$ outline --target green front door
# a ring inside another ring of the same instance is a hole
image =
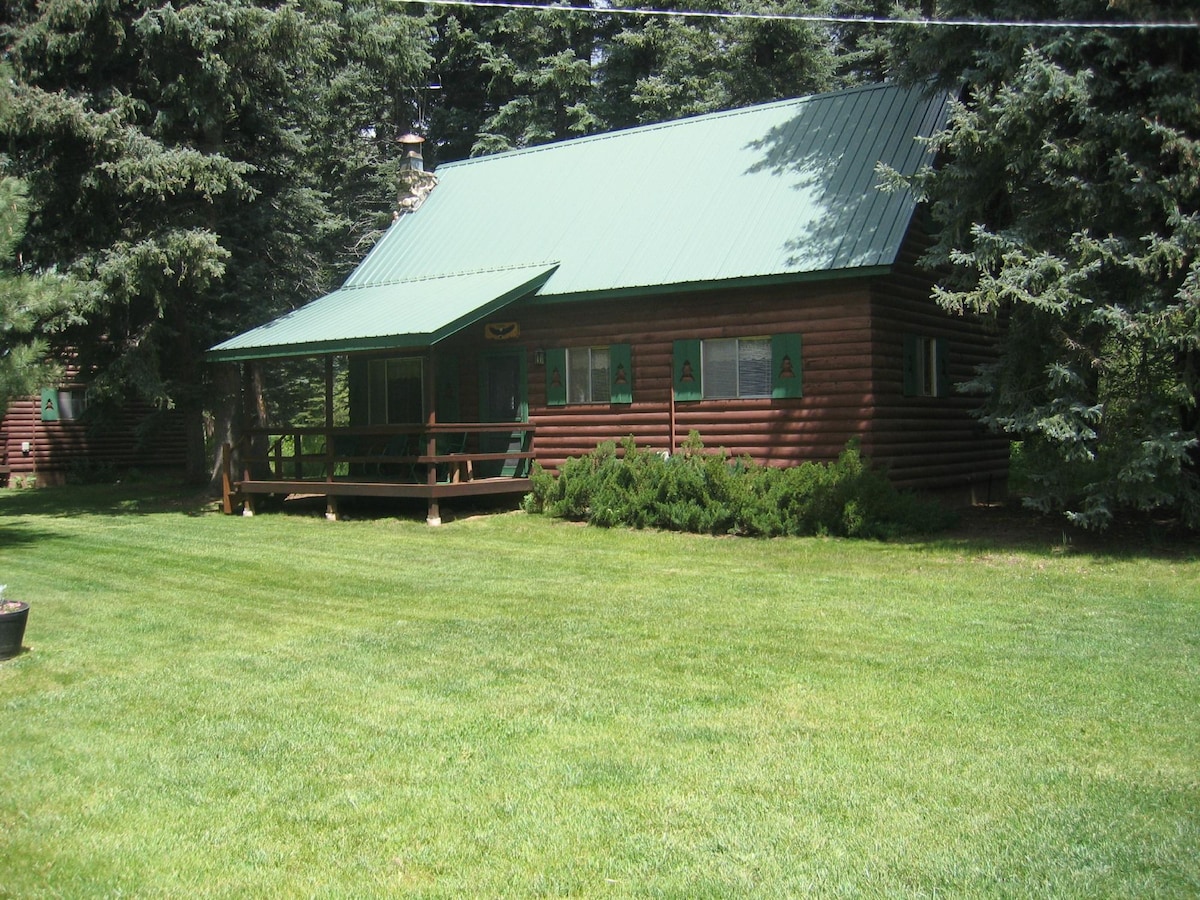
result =
[[[484,422],[524,422],[528,420],[527,382],[525,352],[518,350],[486,353],[481,360],[480,379],[481,417]],[[524,432],[506,433],[481,434],[481,449],[485,452],[519,452],[523,447]],[[482,461],[476,468],[476,474],[484,477],[516,474],[510,461]],[[520,466],[525,467],[522,459]]]

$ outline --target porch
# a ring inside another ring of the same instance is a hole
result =
[[[428,504],[427,522],[433,526],[441,523],[440,501],[450,498],[525,493],[531,489],[529,470],[535,455],[533,447],[534,426],[526,422],[456,423],[405,425],[245,428],[236,446],[222,445],[222,502],[224,513],[233,514],[240,505],[243,515],[254,515],[256,498],[268,495],[304,495],[325,497],[327,518],[337,518],[339,497],[424,498]],[[233,459],[240,460],[240,473],[233,473]]]

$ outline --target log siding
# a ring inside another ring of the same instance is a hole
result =
[[[608,305],[569,306],[534,308],[540,321],[530,321],[524,333],[530,346],[629,343],[633,349],[633,403],[626,405],[548,407],[545,402],[545,372],[536,369],[529,386],[531,417],[537,425],[539,458],[547,468],[556,468],[566,457],[584,454],[604,440],[619,440],[632,434],[640,445],[672,452],[695,430],[709,448],[723,447],[734,456],[747,455],[761,462],[784,465],[808,459],[833,458],[851,436],[862,434],[870,401],[869,369],[859,365],[870,357],[870,333],[864,316],[869,297],[861,287],[847,285],[834,294],[781,289],[752,292],[753,296],[732,294],[684,297],[655,301],[625,301]],[[805,341],[801,366],[805,398],[673,401],[673,350],[675,341],[765,336],[799,332]]]
[[[896,485],[915,488],[969,490],[976,499],[1002,490],[1007,471],[1008,441],[986,433],[970,414],[979,401],[951,389],[945,397],[904,396],[904,334],[944,339],[950,382],[967,381],[976,365],[994,358],[991,335],[981,323],[945,313],[929,299],[930,282],[914,265],[920,246],[911,240],[905,257],[890,276],[698,294],[509,307],[502,317],[520,325],[519,347],[527,354],[529,420],[537,427],[536,457],[545,468],[555,471],[567,457],[584,455],[606,440],[619,441],[631,435],[640,446],[671,453],[695,430],[707,447],[781,466],[835,459],[853,437],[859,440],[865,457],[888,470]],[[803,398],[673,401],[674,341],[789,334],[802,335]],[[537,363],[539,349],[630,344],[633,374],[633,403],[548,404],[545,366]],[[470,361],[500,345],[484,341],[482,327],[468,330],[442,344],[438,350],[461,362],[463,416],[470,420],[478,407],[477,384]]]
[[[63,484],[71,475],[104,469],[123,471],[132,469],[183,472],[186,466],[186,438],[182,415],[173,412],[161,413],[146,404],[127,404],[113,422],[103,429],[91,429],[85,422],[74,420],[42,421],[40,396],[20,398],[10,403],[0,424],[0,473],[9,487],[28,480],[42,486]],[[160,417],[159,427],[148,433],[142,428],[151,414]],[[70,384],[62,390],[82,389],[81,385]]]
[[[864,455],[888,469],[895,484],[910,488],[967,491],[974,500],[989,500],[1001,496],[1006,486],[1010,443],[1006,436],[990,434],[972,415],[981,400],[956,389],[974,376],[977,367],[996,360],[997,344],[994,326],[970,316],[949,315],[930,299],[932,280],[918,267],[918,260],[929,241],[916,229],[911,230],[893,273],[872,283],[872,309],[873,375],[876,384],[872,426],[863,443]],[[946,348],[949,389],[945,397],[905,396],[903,391],[904,335],[942,339]]]

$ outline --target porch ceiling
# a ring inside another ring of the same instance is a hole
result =
[[[371,283],[361,287],[345,286],[271,322],[227,340],[208,351],[207,358],[214,361],[234,361],[429,346],[486,317],[514,301],[540,289],[559,264],[544,262],[384,283]]]

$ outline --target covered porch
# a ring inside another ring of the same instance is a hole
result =
[[[388,497],[425,499],[428,505],[427,524],[441,524],[441,503],[444,499],[501,494],[524,494],[530,490],[529,467],[534,456],[532,445],[534,427],[527,423],[432,423],[422,426],[247,428],[236,448],[227,442],[222,448],[222,507],[227,514],[254,515],[256,497],[302,495],[325,497],[327,518],[337,519],[341,497]],[[488,449],[507,442],[504,450]],[[234,459],[238,459],[240,472],[234,472]]]
[[[555,268],[544,264],[401,282],[352,284],[268,324],[228,340],[208,351],[210,361],[242,365],[243,424],[221,450],[223,511],[253,514],[258,497],[300,495],[325,497],[327,515],[336,519],[340,497],[420,498],[428,503],[427,522],[441,524],[441,503],[450,498],[524,494],[530,490],[529,470],[535,455],[533,426],[528,421],[527,350],[514,341],[520,330],[484,329],[483,319],[541,286]],[[306,424],[274,424],[248,401],[252,368],[288,360],[324,361],[324,416],[309,416]],[[335,412],[335,357],[344,358],[338,404]],[[447,349],[446,339],[456,335],[455,350]]]

